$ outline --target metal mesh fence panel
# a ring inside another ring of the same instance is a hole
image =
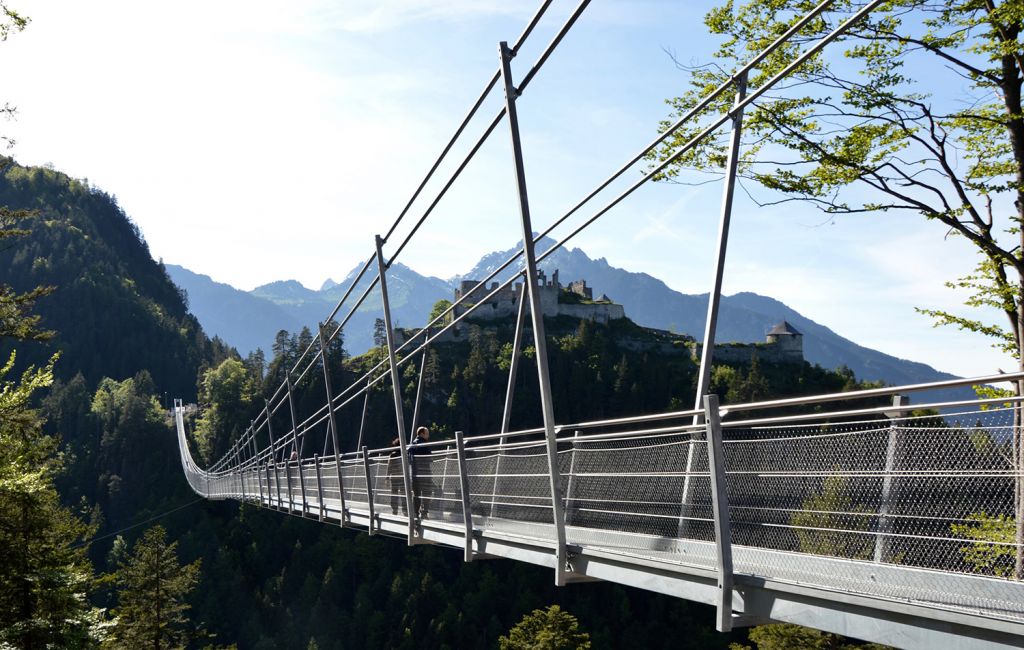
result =
[[[342,481],[347,508],[356,508],[368,511],[369,498],[362,459],[342,459]]]
[[[404,489],[404,479],[400,456],[396,450],[391,456],[371,458],[369,466],[374,496],[374,502],[378,513],[389,513],[395,515],[407,515],[406,499]]]
[[[706,564],[713,561],[713,553],[690,553],[685,558],[676,538],[708,542],[713,541],[711,493],[705,442],[691,440],[690,434],[676,434],[602,440],[573,439],[569,450],[560,454],[566,509],[567,535],[570,542],[592,546],[626,550],[642,556]]]
[[[470,488],[470,505],[473,515],[477,516],[482,527],[509,533],[527,535],[546,540],[554,539],[550,482],[545,443],[538,441],[525,443],[519,442],[500,448],[496,446],[467,451],[467,471]],[[448,481],[457,481],[457,469],[454,469]],[[455,459],[452,455],[449,467],[453,466]],[[461,498],[457,491],[451,498]]]
[[[1014,488],[1022,476],[1012,462],[1013,424],[1011,408],[946,415],[727,430],[725,448],[733,544],[784,553],[736,553],[736,571],[911,601],[975,610],[994,610],[1015,618],[1024,618],[1024,603],[1003,603],[989,581],[970,580],[958,576],[1011,577],[1019,547],[1014,540]],[[889,565],[922,569],[918,580],[909,583],[904,575],[887,579],[880,568]],[[821,572],[807,555],[848,559]]]

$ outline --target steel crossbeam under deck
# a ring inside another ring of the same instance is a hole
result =
[[[1019,648],[1024,642],[1024,623],[1011,612],[1007,618],[942,602],[943,593],[984,594],[986,600],[1011,604],[1024,602],[1024,583],[984,577],[734,545],[732,551],[736,570],[732,575],[732,627],[785,621],[901,648]],[[566,525],[567,582],[610,581],[714,606],[719,604],[720,594],[715,542],[661,537],[611,530],[603,531]],[[555,569],[556,531],[551,523],[515,521],[492,516],[472,516],[471,539],[467,541],[467,525],[455,512],[413,522],[418,542],[469,550],[466,559],[506,558]],[[271,490],[242,489],[246,481],[252,486],[263,480],[260,469],[246,472],[244,481],[235,480],[231,494],[203,495],[214,499],[239,499],[248,504],[350,528],[406,539],[410,525],[407,516],[382,513],[379,502],[372,516],[369,504],[349,493],[342,510],[341,499],[284,492],[280,498]],[[907,585],[907,598],[883,598],[858,593],[856,585],[877,582]],[[187,449],[183,420],[179,407],[177,421],[183,464],[197,470]],[[769,578],[743,572],[742,567],[795,567]],[[832,589],[800,580],[802,576],[842,576]],[[337,474],[330,461],[320,469],[329,478]],[[934,595],[934,603],[922,602],[921,593]],[[192,486],[203,494],[203,481]]]

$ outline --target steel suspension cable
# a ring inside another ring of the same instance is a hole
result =
[[[387,262],[388,267],[399,255],[463,171],[489,137],[505,115],[506,109],[502,107],[479,138],[427,209],[403,240]],[[517,90],[518,95],[522,95],[531,80],[538,72],[566,35],[589,4],[591,0],[582,0],[549,43],[535,63],[524,77]],[[496,81],[500,75],[500,69],[493,80]],[[517,52],[513,49],[513,56]]]
[[[819,40],[778,73],[714,121],[675,152],[659,165],[621,193],[568,235],[556,243],[537,258],[538,263],[545,259],[642,186],[728,121],[735,112],[743,109],[816,54],[827,45],[884,2],[886,0],[872,0],[831,32]],[[691,119],[708,106],[732,85],[733,81],[738,75],[750,70],[762,61],[828,7],[834,0],[824,0],[808,14],[800,19],[770,45],[709,95],[627,163],[534,239],[535,244],[568,219],[573,214],[659,144],[687,120]],[[573,13],[549,44],[538,60],[524,78],[518,90],[520,94],[550,56],[589,3],[589,0],[582,0]],[[388,262],[388,267],[408,242],[433,208],[472,158],[504,114],[503,108],[483,136],[477,143],[438,196]],[[522,249],[519,250],[487,278],[486,282],[506,268],[522,255]],[[431,337],[425,337],[425,343],[397,363],[401,364],[412,357],[441,333]],[[549,3],[543,5],[521,38],[525,39]],[[479,106],[475,104],[470,114],[457,131],[456,139]],[[332,318],[356,285],[354,280],[345,296],[332,313]],[[448,310],[433,320],[427,327],[454,311],[454,303]],[[399,222],[405,216],[408,205],[387,234],[392,234]],[[475,306],[441,331],[445,331],[474,310]],[[505,287],[519,277],[521,272],[501,285],[500,289]],[[382,366],[382,362],[361,376],[366,377]],[[440,163],[440,158],[428,174],[428,180]],[[397,349],[396,352],[413,342],[415,336]],[[375,281],[363,294],[363,300],[376,283]],[[372,261],[372,256],[364,266],[361,276]],[[484,95],[492,89],[494,84],[489,83]],[[303,354],[303,358],[312,348],[312,342]],[[441,158],[448,153],[452,139]],[[342,330],[340,326],[331,337]],[[364,390],[368,390],[372,384],[367,384]],[[344,391],[337,399],[344,398]],[[417,195],[422,190],[422,185],[417,191]],[[327,404],[330,409],[334,404]]]
[[[397,218],[382,239],[386,242],[396,229],[424,188],[474,116],[486,98],[496,85],[501,73],[500,67],[494,73],[479,96],[425,176]],[[531,33],[550,5],[553,0],[544,0],[513,46],[513,52],[517,52],[525,43]]]
[[[644,184],[656,176],[686,153],[698,145],[707,137],[783,79],[805,63],[827,45],[880,5],[887,0],[873,0],[805,51],[782,70],[714,120],[705,128],[672,154],[656,167],[630,186],[583,223],[537,258],[538,263],[560,248]],[[564,217],[555,222],[545,233],[549,232],[555,227],[565,221]]]

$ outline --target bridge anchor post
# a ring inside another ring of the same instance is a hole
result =
[[[378,277],[381,294],[385,324],[385,333],[394,402],[402,468],[408,523],[407,536],[409,545],[414,545],[417,540],[416,526],[412,495],[412,480],[409,457],[404,433],[405,429],[400,380],[395,354],[394,340],[391,315],[386,278],[386,267],[382,250],[383,240],[378,234],[375,238],[376,256],[378,271]]]
[[[909,398],[904,395],[893,395],[893,410],[885,412],[891,421],[889,429],[883,479],[881,489],[878,517],[878,533],[875,539],[874,562],[879,563],[885,562],[889,556],[890,537],[892,530],[892,521],[889,514],[893,488],[893,474],[898,456],[898,437],[899,429],[896,421],[906,415],[906,409],[909,404]]]
[[[361,447],[362,455],[362,462],[368,502],[368,535],[374,535],[375,505],[373,490],[370,479],[370,475],[368,455],[368,450],[366,446]]]
[[[716,548],[716,562],[718,573],[718,597],[716,623],[716,630],[723,632],[729,632],[734,625],[732,608],[733,586],[733,565],[729,509],[718,395],[706,395],[704,399],[708,461],[711,487],[713,516]]]
[[[499,45],[502,81],[504,85],[506,110],[510,131],[523,236],[524,263],[526,275],[525,287],[530,306],[544,426],[549,477],[553,525],[555,529],[556,556],[555,565],[555,585],[565,586],[568,560],[564,510],[557,447],[557,438],[546,347],[544,316],[537,289],[538,275],[526,180],[516,105],[519,92],[512,83],[510,62],[514,54],[503,40]]]
[[[335,462],[339,494],[339,524],[344,527],[347,515],[346,502],[344,492],[342,467],[340,461],[336,421],[334,413],[333,396],[328,358],[328,341],[324,340],[324,324],[319,322],[318,327],[327,400],[328,418]]]
[[[727,158],[725,184],[723,191],[713,285],[709,293],[708,304],[694,409],[699,410],[704,408],[703,400],[709,388],[725,264],[726,259],[742,132],[743,112],[741,105],[746,96],[747,84],[747,71],[742,71],[734,80],[736,87],[733,121]],[[689,525],[691,481],[690,476],[694,459],[694,444],[688,445],[678,536],[683,538]],[[698,414],[693,419],[694,426],[701,425],[702,415]],[[695,430],[694,437],[698,435]]]
[[[474,558],[473,543],[473,535],[474,531],[471,506],[469,481],[466,460],[464,440],[462,431],[456,431],[455,434],[461,503],[464,520],[464,532],[465,536],[464,557],[464,562],[472,562]]]

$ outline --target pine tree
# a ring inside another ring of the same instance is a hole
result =
[[[129,556],[121,562],[115,578],[119,587],[117,617],[113,632],[113,647],[130,649],[143,648],[163,649],[184,647],[188,637],[188,611],[190,607],[186,600],[198,581],[200,560],[181,567],[177,557],[177,542],[167,543],[165,530],[158,525],[145,531],[142,538],[135,543]]]
[[[563,610],[557,605],[552,605],[544,610],[538,609],[527,615],[509,631],[509,636],[499,637],[499,649],[504,650],[589,650],[591,647],[590,634],[580,631],[578,621],[575,616]]]
[[[38,648],[51,647],[92,647],[101,639],[102,612],[89,604],[87,594],[92,582],[92,568],[79,542],[93,532],[73,512],[61,505],[53,480],[62,463],[56,453],[58,441],[41,433],[42,420],[29,405],[34,393],[52,384],[52,361],[47,367],[27,370],[19,382],[4,380],[15,362],[13,355],[0,372],[0,550],[0,647]]]

